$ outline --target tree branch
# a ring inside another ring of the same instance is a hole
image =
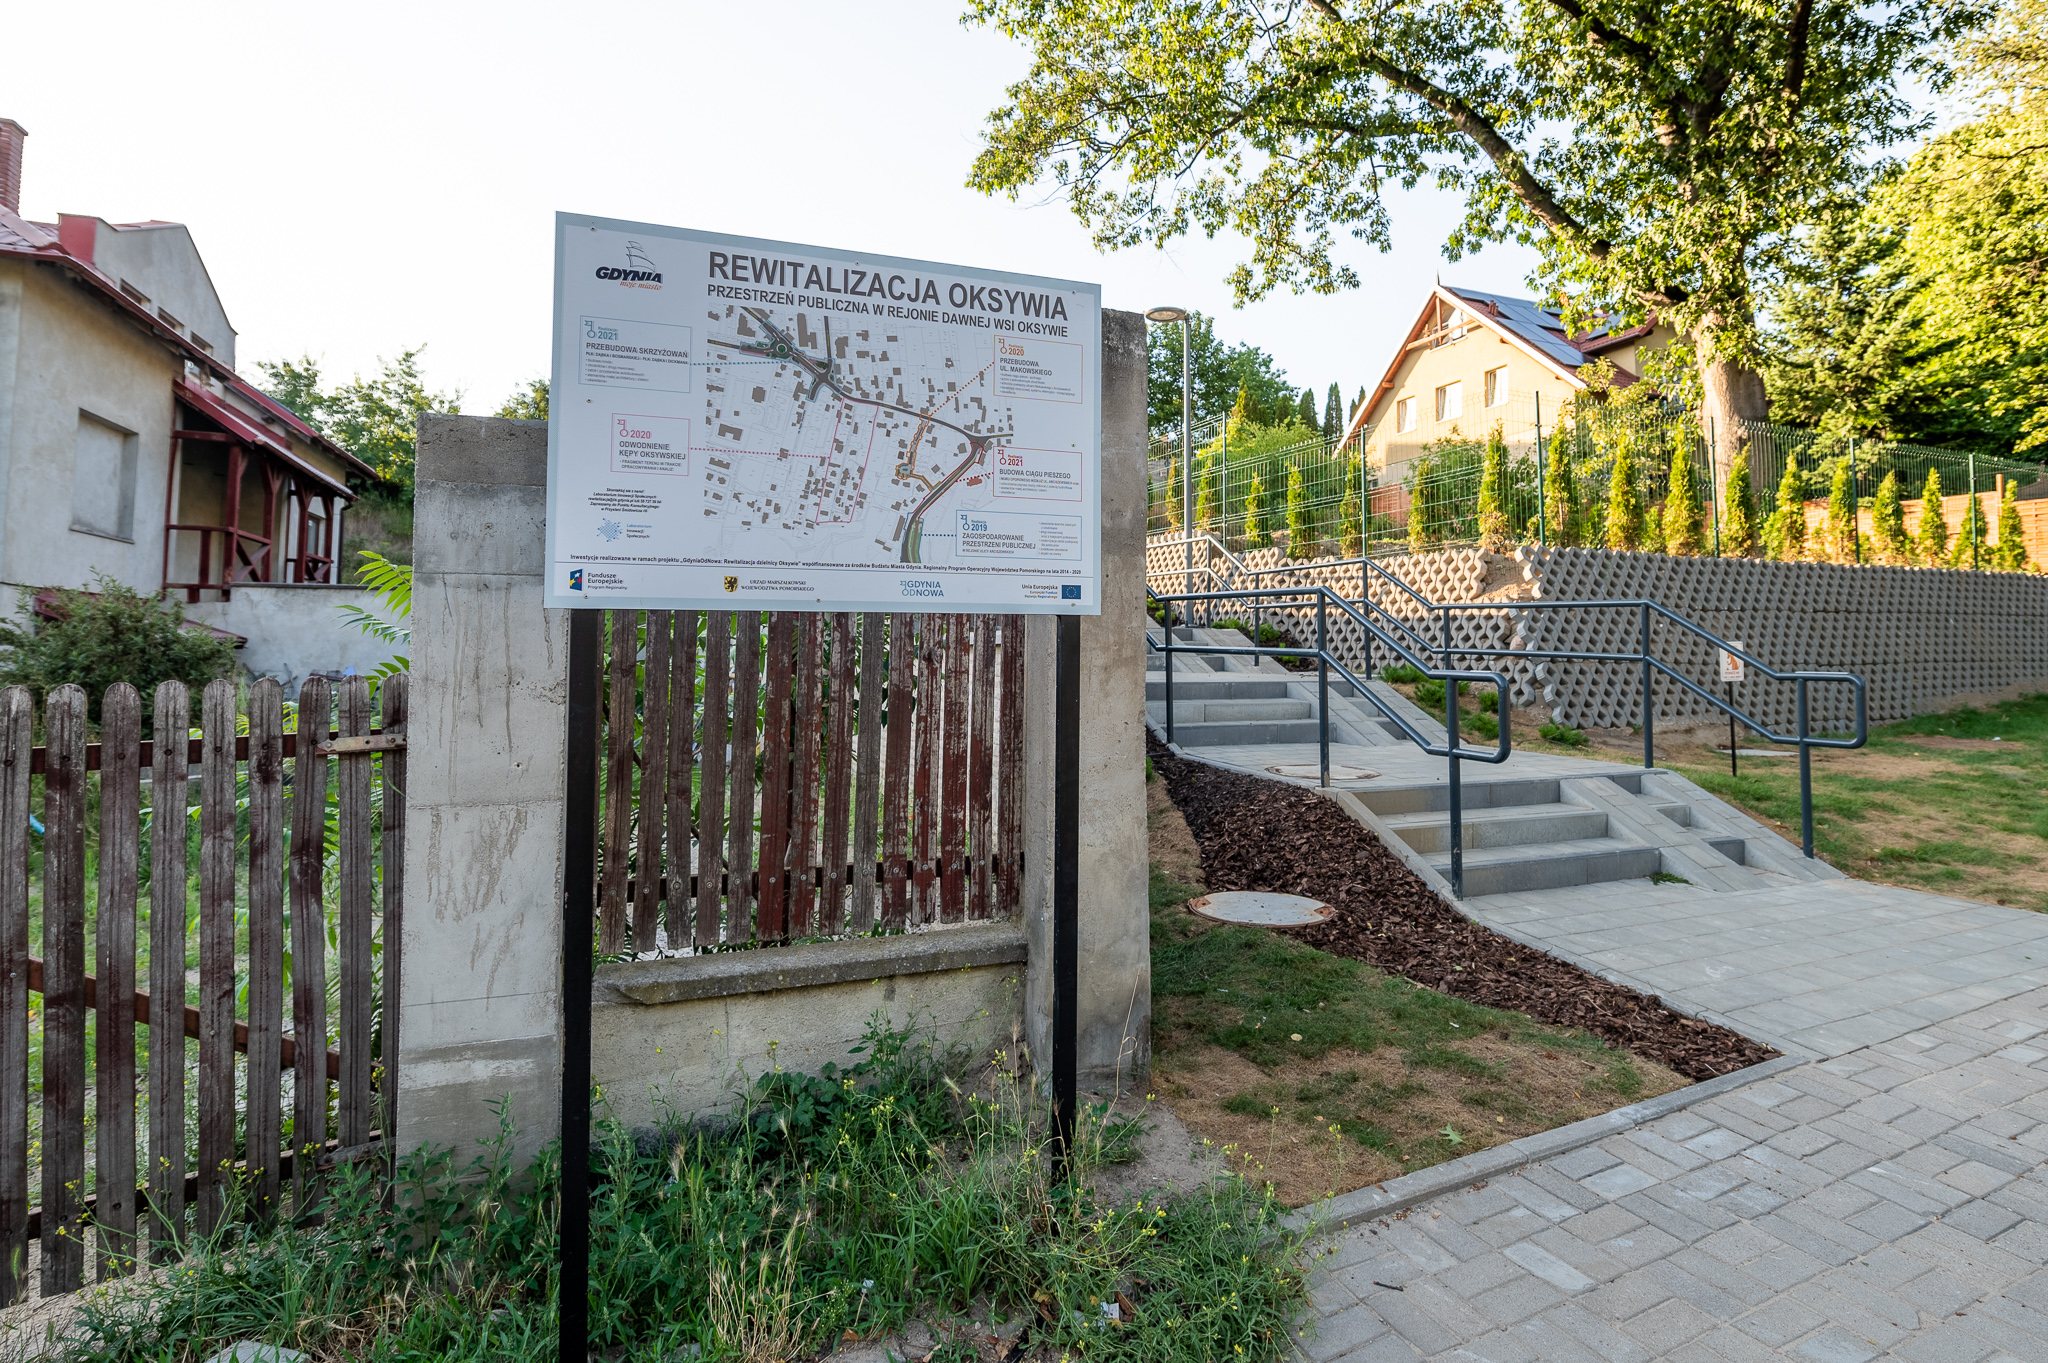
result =
[[[1795,109],[1799,106],[1802,96],[1809,50],[1809,35],[1812,12],[1812,0],[1797,0],[1789,33],[1788,53],[1784,83],[1785,92]]]
[[[1654,47],[1592,16],[1578,0],[1549,0],[1550,4],[1581,25],[1595,41],[1624,55],[1646,70],[1661,71],[1663,65]]]

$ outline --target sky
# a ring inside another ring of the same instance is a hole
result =
[[[38,58],[9,64],[0,110],[27,128],[22,211],[44,222],[63,212],[187,223],[238,333],[238,368],[254,378],[256,361],[312,355],[330,380],[374,371],[381,358],[424,343],[423,372],[435,391],[461,390],[463,410],[489,412],[525,380],[546,375],[551,319],[553,213],[566,211],[1101,283],[1107,307],[1138,310],[1166,302],[1212,313],[1220,338],[1263,345],[1298,385],[1354,391],[1377,378],[1435,278],[1496,292],[1523,293],[1534,252],[1500,245],[1452,266],[1440,254],[1460,205],[1431,191],[1393,200],[1394,250],[1342,244],[1364,287],[1334,296],[1280,294],[1235,311],[1224,275],[1249,251],[1225,237],[1102,254],[1062,201],[1044,192],[1014,204],[964,187],[986,115],[1027,67],[1027,54],[994,31],[959,24],[963,0],[891,0],[885,5],[703,3],[556,5],[373,0],[345,5],[114,3],[97,6],[88,35],[65,6],[22,6],[8,18],[9,48]]]

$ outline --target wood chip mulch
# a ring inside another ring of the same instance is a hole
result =
[[[1579,1028],[1698,1081],[1759,1063],[1778,1052],[1727,1029],[1673,1012],[1658,999],[1602,979],[1580,968],[1508,939],[1458,913],[1338,805],[1313,791],[1179,759],[1148,734],[1148,753],[1199,846],[1204,875],[1210,891],[1241,889],[1301,894],[1334,906],[1336,914],[1322,925],[1292,931],[1302,942],[1474,1003],[1523,1013],[1543,1024]]]

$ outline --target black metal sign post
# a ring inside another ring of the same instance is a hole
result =
[[[1065,1179],[1073,1149],[1078,1095],[1077,989],[1078,963],[1079,723],[1080,620],[1072,616],[1058,617],[1056,657],[1052,971],[1053,983],[1053,1054],[1055,1181]]]
[[[561,1162],[560,1262],[558,1276],[558,1343],[560,1363],[588,1363],[590,1050],[593,939],[597,869],[595,852],[600,740],[600,677],[604,611],[577,610],[570,612],[569,669],[565,810],[563,953],[563,1050],[560,1124]]]

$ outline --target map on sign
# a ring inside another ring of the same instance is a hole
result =
[[[566,216],[558,220],[557,347],[551,398],[549,513],[550,604],[1095,613],[1098,609],[1099,293],[1088,285]]]

